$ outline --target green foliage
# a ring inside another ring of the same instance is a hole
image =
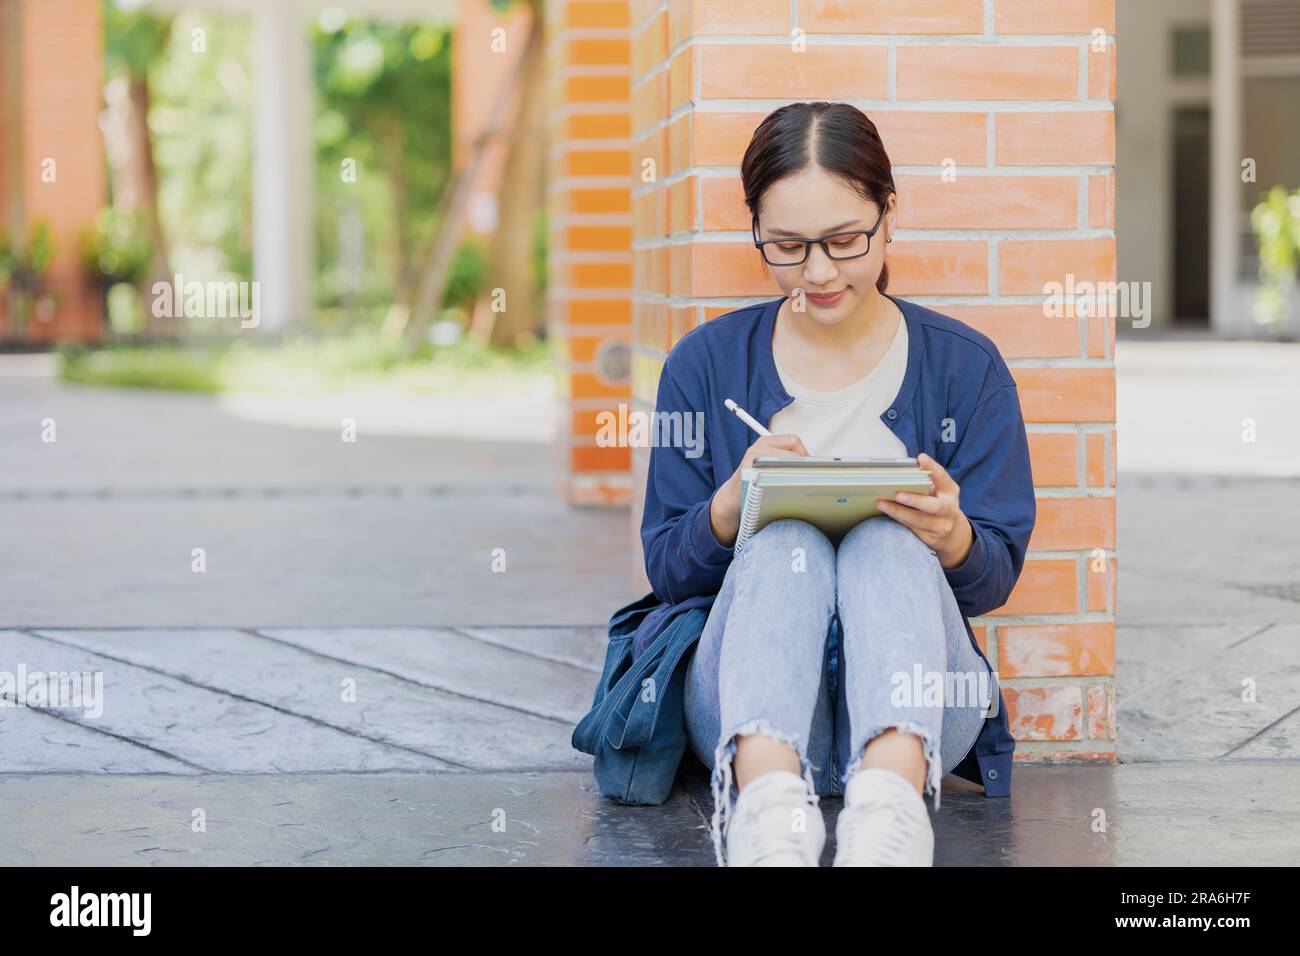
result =
[[[314,295],[320,328],[380,320],[393,302],[409,304],[426,254],[441,227],[437,208],[451,177],[451,34],[445,26],[352,19],[329,7],[309,25],[316,98],[312,133],[315,153]],[[107,71],[113,76],[125,71],[148,80],[151,99],[149,122],[159,179],[159,215],[173,271],[213,280],[252,279],[252,179],[253,95],[275,96],[275,90],[255,90],[251,64],[253,18],[189,9],[163,16],[120,0],[103,0]],[[94,274],[129,281],[148,233],[125,236],[111,223],[86,240],[85,259],[96,258]],[[458,250],[443,307],[467,305],[486,282],[485,250],[475,241]],[[190,48],[195,29],[204,30],[205,50],[199,55]],[[344,175],[345,160],[356,176]]]
[[[147,318],[145,312],[145,304],[138,286],[125,282],[118,282],[109,286],[105,298],[107,317],[110,329],[117,335],[128,335],[144,332],[147,327]]]
[[[61,377],[66,381],[83,384],[162,389],[198,392],[215,392],[221,389],[217,368],[217,355],[213,352],[189,350],[174,346],[137,347],[90,350],[63,345],[58,351]]]
[[[487,257],[483,242],[477,238],[470,238],[461,243],[455,256],[442,304],[445,308],[468,307],[487,285]]]
[[[0,287],[6,287],[21,295],[37,295],[43,290],[45,276],[53,256],[54,246],[48,221],[41,220],[33,223],[25,242],[16,244],[0,233]]]
[[[148,8],[138,7],[124,9],[112,0],[102,0],[105,43],[104,54],[106,71],[109,76],[124,72],[135,76],[145,76],[166,47],[171,27],[171,18],[157,15]]]
[[[16,245],[0,234],[0,290],[7,298],[9,313],[20,330],[33,314],[46,318],[52,317],[58,307],[59,295],[47,287],[46,275],[54,253],[54,245],[48,221],[34,222],[25,242]]]
[[[228,278],[246,281],[252,279],[252,99],[254,92],[251,71],[252,24],[250,17],[211,17],[188,11],[177,15],[169,44],[150,72],[152,99],[150,124],[159,176],[159,210],[173,271],[213,280]],[[197,55],[191,48],[193,30],[204,29],[206,52]]]
[[[16,266],[17,255],[10,241],[4,233],[0,233],[0,289],[4,289],[10,285]]]
[[[545,312],[545,295],[547,283],[548,220],[544,203],[538,210],[534,227],[533,268],[536,279],[536,297],[539,311]]]
[[[28,263],[33,272],[42,277],[47,272],[53,257],[53,242],[48,221],[43,220],[34,224],[28,246],[27,257]]]
[[[1255,317],[1262,324],[1277,324],[1285,317],[1291,305],[1300,264],[1300,188],[1289,194],[1284,186],[1274,185],[1263,200],[1251,210],[1251,223],[1258,242],[1260,286],[1256,294]]]
[[[140,212],[122,212],[108,206],[100,212],[93,227],[83,231],[81,248],[83,265],[88,275],[106,284],[122,282],[136,284],[144,278],[152,258],[152,246],[148,239],[143,216]]]
[[[356,20],[321,14],[313,28],[317,98],[315,136],[317,153],[318,301],[327,306],[342,302],[364,305],[408,300],[417,280],[420,256],[431,244],[441,223],[436,220],[437,204],[451,176],[451,44],[448,30],[430,25]],[[461,263],[472,272],[472,260]]]
[[[206,348],[183,348],[175,346],[116,346],[92,350],[69,346],[59,348],[60,374],[65,380],[84,384],[194,391],[252,391],[300,393],[352,387],[392,386],[401,390],[464,396],[466,392],[547,374],[549,358],[543,342],[526,351],[504,351],[477,345],[466,337],[449,347],[425,345],[413,355],[403,354],[401,343],[385,342],[374,328],[358,327],[343,335],[322,337],[298,335],[277,346],[244,339]]]

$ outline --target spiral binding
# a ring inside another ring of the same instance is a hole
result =
[[[733,553],[739,553],[749,537],[755,533],[761,506],[762,489],[756,480],[747,484],[745,491],[745,497],[741,515],[739,531]]]

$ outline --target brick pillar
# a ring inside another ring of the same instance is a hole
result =
[[[633,177],[634,323],[634,407],[652,411],[662,358],[687,329],[739,306],[778,295],[753,248],[738,175],[739,160],[759,120],[783,101],[850,100],[875,120],[890,155],[899,191],[899,230],[890,249],[890,291],[966,322],[995,340],[1018,383],[1032,454],[1039,514],[1021,582],[1006,607],[972,623],[1002,680],[1020,760],[1112,760],[1114,756],[1115,468],[1114,318],[1045,317],[1045,284],[1115,280],[1114,193],[1115,0],[897,0],[853,3],[775,0],[728,4],[681,0],[667,4],[632,2],[632,169],[653,161],[653,178]],[[640,553],[637,534],[649,449],[634,449],[633,547]]]
[[[55,254],[47,276],[60,301],[56,316],[48,322],[30,318],[22,339],[46,344],[60,339],[90,342],[102,334],[103,316],[98,294],[86,283],[80,252],[82,230],[90,226],[106,201],[104,149],[98,125],[103,80],[102,27],[99,0],[0,0],[0,157],[0,229],[12,239],[28,235],[32,224],[43,221],[50,225]],[[0,340],[15,335],[6,317],[0,317]]]
[[[558,434],[564,494],[574,504],[626,504],[631,496],[629,472],[631,452],[625,444],[598,444],[600,415],[628,405],[631,396],[628,352],[634,308],[632,254],[631,194],[636,175],[630,150],[629,5],[626,1],[551,0],[546,5],[551,117],[547,177],[549,185],[548,330],[559,364],[561,413]]]

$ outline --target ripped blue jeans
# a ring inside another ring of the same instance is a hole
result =
[[[974,745],[986,717],[999,706],[988,667],[973,646],[935,552],[907,528],[888,516],[868,518],[847,532],[837,546],[811,524],[790,518],[770,522],[732,560],[688,666],[685,689],[685,716],[689,746],[712,773],[714,805],[712,836],[718,863],[723,866],[727,819],[738,795],[730,772],[738,735],[761,733],[796,749],[809,791],[821,796],[840,793],[859,767],[866,744],[889,727],[921,737],[927,768],[925,793],[932,793],[937,811],[941,777],[958,765]],[[841,644],[833,654],[829,638],[834,616],[840,620]]]

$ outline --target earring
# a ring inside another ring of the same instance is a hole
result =
[[[887,244],[892,242],[892,236],[887,236],[886,240]]]

